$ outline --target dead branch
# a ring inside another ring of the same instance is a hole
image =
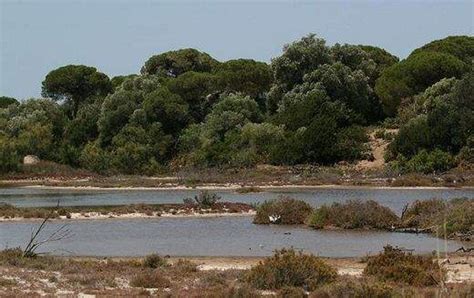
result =
[[[41,245],[66,239],[70,237],[71,233],[69,229],[67,229],[67,224],[62,225],[47,237],[43,240],[39,240],[39,236],[46,226],[51,219],[53,215],[59,208],[59,200],[56,207],[56,208],[51,210],[51,211],[43,220],[37,229],[32,231],[30,239],[23,252],[23,257],[32,257],[36,256],[36,251]]]

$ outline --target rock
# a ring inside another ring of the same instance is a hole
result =
[[[26,155],[23,160],[23,164],[28,165],[34,165],[39,163],[40,161],[40,160],[37,156],[33,155]]]

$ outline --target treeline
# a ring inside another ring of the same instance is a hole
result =
[[[402,61],[381,48],[350,44],[328,46],[323,39],[309,35],[284,47],[282,55],[273,59],[270,64],[247,59],[240,59],[221,62],[196,49],[184,49],[162,53],[148,59],[138,74],[110,78],[93,67],[78,65],[68,65],[51,71],[42,82],[42,99],[32,99],[20,102],[8,97],[0,97],[0,171],[5,172],[18,170],[23,155],[34,154],[40,158],[104,173],[154,174],[174,168],[189,167],[247,167],[262,163],[289,165],[306,163],[327,165],[342,161],[352,161],[369,158],[367,127],[382,124],[400,127],[400,132],[392,143],[387,157],[398,171],[422,171],[445,170],[459,163],[473,163],[474,141],[472,130],[474,126],[473,71],[474,37],[458,36],[432,42],[416,50]]]

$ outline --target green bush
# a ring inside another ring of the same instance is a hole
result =
[[[279,289],[285,287],[303,287],[309,290],[313,290],[322,285],[334,281],[337,276],[336,270],[328,265],[318,257],[295,252],[294,250],[288,250],[284,249],[277,252],[271,257],[267,258],[251,269],[246,278],[250,284],[259,289]]]
[[[418,256],[406,253],[396,248],[389,246],[385,246],[383,252],[374,257],[370,257],[364,270],[364,275],[372,276],[379,280],[384,282],[388,281],[393,282],[398,282],[415,286],[435,286],[442,282],[445,278],[445,273],[435,261],[432,256]]]
[[[430,152],[422,150],[406,162],[405,169],[406,172],[418,172],[426,174],[436,172],[444,172],[452,168],[456,165],[454,157],[450,153],[444,152],[438,149],[436,149]]]
[[[6,173],[15,171],[19,170],[20,164],[20,157],[17,152],[15,147],[11,142],[11,141],[0,138],[0,173]]]
[[[398,222],[398,218],[396,214],[388,208],[383,206],[372,200],[363,202],[358,200],[350,200],[343,203],[334,203],[330,206],[324,205],[314,211],[309,220],[309,226],[319,229],[327,227],[335,227],[347,229],[359,229],[364,228],[385,229],[389,229]]]
[[[311,213],[313,209],[309,204],[303,201],[294,199],[289,197],[281,197],[276,200],[266,201],[262,204],[257,207],[257,212],[254,218],[254,224],[268,224],[272,223],[285,224],[304,224]],[[272,222],[270,216],[274,217],[279,220]]]

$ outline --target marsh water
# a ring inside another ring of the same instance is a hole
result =
[[[427,253],[437,249],[443,251],[453,251],[463,244],[456,241],[445,241],[428,235],[367,231],[317,231],[301,226],[275,226],[253,225],[251,217],[218,217],[214,218],[170,218],[55,221],[48,225],[45,235],[66,222],[73,235],[69,239],[43,247],[43,250],[57,254],[65,254],[95,256],[141,256],[154,252],[176,256],[268,256],[277,248],[292,247],[323,256],[332,257],[354,257],[378,252],[387,244],[412,249],[417,253]],[[258,193],[240,194],[230,190],[216,191],[226,201],[255,203],[285,195],[304,200],[314,206],[335,202],[341,202],[348,199],[375,200],[399,213],[405,204],[420,199],[438,198],[445,199],[457,197],[474,197],[474,189],[387,189],[365,188],[339,188],[288,189],[277,189]],[[70,190],[23,188],[0,189],[0,202],[22,207],[29,206],[55,206],[59,200],[62,206],[109,205],[140,203],[180,203],[185,198],[197,194],[199,190]],[[32,229],[38,226],[38,222],[0,222],[0,248],[21,246],[28,240]]]

